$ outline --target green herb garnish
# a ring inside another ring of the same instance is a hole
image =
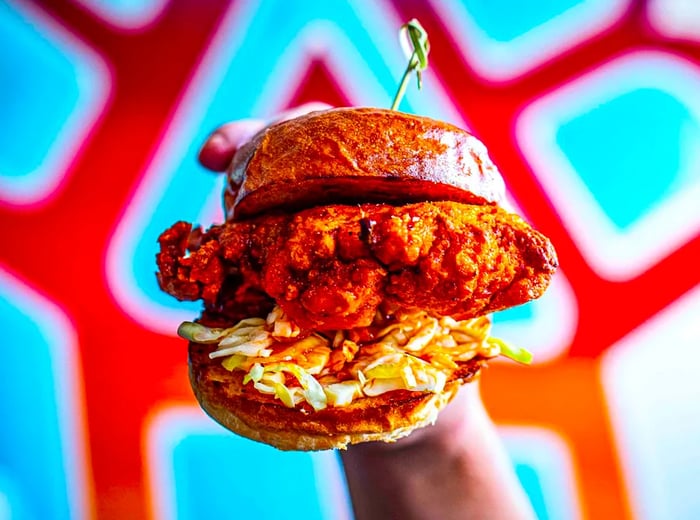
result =
[[[400,83],[392,104],[391,109],[396,111],[405,93],[411,72],[416,71],[418,89],[422,89],[422,71],[426,69],[428,65],[428,55],[430,47],[427,32],[416,19],[412,19],[401,27],[399,35],[401,42],[408,54],[410,51],[409,61]]]

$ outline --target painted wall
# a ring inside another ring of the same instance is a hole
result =
[[[4,0],[0,5],[0,321],[4,337],[0,345],[0,519],[179,518],[351,518],[335,454],[288,454],[232,436],[205,418],[195,404],[187,382],[184,344],[173,335],[178,323],[197,313],[197,306],[180,304],[159,292],[154,277],[157,234],[178,218],[208,223],[221,219],[220,179],[197,166],[196,153],[207,134],[223,121],[266,116],[311,99],[335,104],[388,106],[405,62],[396,38],[396,29],[409,18],[418,17],[431,35],[432,50],[423,93],[410,88],[402,110],[444,119],[470,129],[486,143],[509,184],[511,199],[529,220],[554,240],[563,266],[547,296],[536,302],[495,316],[497,333],[534,351],[537,361],[530,368],[495,362],[483,377],[485,401],[500,427],[518,473],[541,519],[695,519],[700,517],[700,377],[700,82],[700,3],[680,0],[410,0],[337,0],[331,1],[227,0]]]

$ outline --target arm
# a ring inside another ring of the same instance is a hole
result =
[[[357,520],[398,518],[405,519],[500,519],[513,520],[534,518],[534,514],[509,462],[495,429],[482,404],[477,384],[473,383],[462,388],[456,398],[441,414],[435,426],[425,428],[394,444],[372,443],[352,446],[341,455]]]

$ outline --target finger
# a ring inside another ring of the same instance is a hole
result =
[[[264,121],[256,119],[246,119],[226,124],[215,130],[204,143],[199,151],[198,158],[200,162],[205,168],[218,172],[222,172],[226,170],[230,163],[237,149],[248,141],[265,126]]]
[[[253,136],[267,125],[264,121],[257,119],[245,119],[223,125],[213,132],[203,145],[199,153],[199,161],[205,167],[213,171],[222,172],[227,169],[236,151],[244,144],[250,140]],[[332,107],[328,104],[320,102],[309,102],[282,113],[270,123],[279,122],[295,118],[312,111],[324,110]]]

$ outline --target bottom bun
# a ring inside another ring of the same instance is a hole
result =
[[[434,423],[440,410],[453,398],[461,385],[477,377],[484,360],[473,360],[461,366],[458,375],[448,382],[441,393],[395,390],[373,397],[356,398],[348,406],[330,407],[316,411],[304,404],[290,409],[271,396],[260,393],[249,384],[243,385],[244,371],[230,372],[221,366],[220,360],[210,360],[208,355],[214,347],[190,342],[189,347],[190,381],[196,397],[202,407],[214,420],[235,433],[253,440],[271,445],[282,450],[314,451],[338,448],[343,449],[349,444],[371,441],[393,442],[408,435],[414,430]]]

